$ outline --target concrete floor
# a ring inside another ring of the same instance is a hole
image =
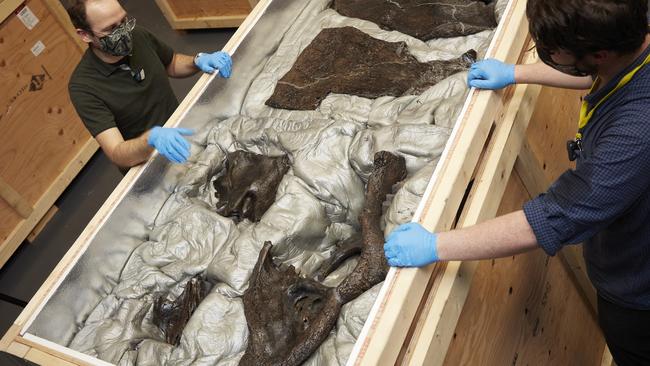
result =
[[[10,260],[0,270],[0,336],[5,333],[24,306],[31,298],[123,177],[117,169],[100,150],[94,156],[57,201],[58,211],[33,243],[23,243]],[[192,55],[201,52],[215,51],[221,49],[234,33],[234,29],[178,31],[172,29],[153,0],[121,0],[122,4],[129,14],[135,17],[138,24],[148,29],[178,52]],[[172,87],[180,102],[201,75],[197,75],[186,79],[171,79]]]

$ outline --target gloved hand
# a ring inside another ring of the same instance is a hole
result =
[[[199,53],[195,58],[194,62],[197,67],[201,70],[206,73],[212,74],[217,68],[221,76],[225,78],[229,78],[231,74],[232,66],[232,60],[229,54],[222,51],[211,53]]]
[[[438,261],[437,246],[437,235],[426,230],[419,223],[411,222],[412,223],[402,224],[390,233],[384,246],[385,255],[390,266],[403,267],[420,267]]]
[[[474,87],[482,89],[500,89],[515,83],[514,65],[505,63],[495,59],[486,59],[472,64],[468,76],[468,84],[470,87]]]
[[[190,155],[190,143],[182,136],[189,136],[194,134],[194,130],[183,128],[166,128],[157,126],[152,128],[148,137],[147,143],[153,147],[162,155],[169,160],[176,163],[184,163]]]

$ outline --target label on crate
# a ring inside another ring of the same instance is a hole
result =
[[[35,43],[33,47],[31,48],[31,52],[36,56],[40,55],[45,49],[45,46],[42,41],[39,40],[39,41]]]
[[[25,26],[27,29],[31,30],[39,23],[39,19],[36,16],[27,5],[20,10],[17,14],[18,17]]]

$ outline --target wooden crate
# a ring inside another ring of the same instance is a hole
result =
[[[156,2],[173,29],[227,28],[231,28],[238,27],[246,18],[259,1],[257,0],[156,0]]]
[[[557,257],[549,258],[541,250],[508,258],[478,263],[466,300],[444,361],[445,365],[471,364],[590,365],[600,365],[606,348],[592,305],[585,297],[582,286],[573,280],[576,275],[584,275],[581,269],[568,266],[562,255],[574,248],[565,248]],[[521,209],[524,202],[546,190],[550,181],[570,166],[563,143],[575,133],[581,92],[542,88],[513,173],[510,178],[499,212],[501,214]],[[552,172],[549,178],[530,181],[527,177],[543,171]],[[538,152],[530,155],[532,146]]]
[[[543,361],[549,349],[553,356],[564,353],[563,357],[551,359],[572,364],[599,361],[605,345],[593,322],[592,313],[569,279],[570,272],[554,261],[548,262],[540,251],[527,255],[503,260],[483,263],[459,262],[439,263],[423,269],[391,269],[349,362],[360,365],[437,365],[445,363],[453,365],[469,360],[482,364],[519,363],[523,361],[533,364]],[[502,91],[473,91],[438,165],[416,218],[430,229],[444,230],[473,224],[517,208],[530,195],[531,183],[541,186],[545,183],[524,178],[524,173],[539,172],[542,168],[536,164],[545,155],[534,155],[525,137],[529,122],[536,126],[542,121],[550,126],[567,123],[566,119],[552,119],[553,111],[572,109],[575,101],[565,97],[548,103],[549,93],[536,86],[519,85]],[[0,348],[38,362],[82,365],[97,362],[55,344],[21,335],[29,321],[84,251],[95,232],[133,185],[145,166],[131,171],[97,214],[0,343]],[[512,0],[490,55],[511,62],[535,60],[535,55],[531,52],[524,12],[526,0]],[[204,75],[168,122],[169,126],[176,125],[207,87],[211,77]],[[231,53],[255,24],[271,0],[264,0],[252,13],[224,49]],[[548,147],[551,141],[565,141],[560,129],[550,128],[543,146]],[[557,285],[558,290],[548,291],[548,284]],[[572,344],[562,344],[566,339],[573,339]],[[521,151],[525,156],[517,159]]]
[[[0,123],[3,129],[2,143],[0,147],[0,238],[0,266],[2,266],[50,209],[58,197],[99,147],[79,119],[69,99],[67,88],[68,79],[80,58],[85,48],[78,40],[60,3],[55,0],[28,0],[24,5],[22,1],[6,0],[0,3],[0,61],[0,81],[3,86],[0,96]]]

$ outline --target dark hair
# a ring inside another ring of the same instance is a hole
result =
[[[86,8],[86,4],[88,0],[62,0],[62,3],[68,14],[74,27],[77,28],[89,31],[91,31],[90,26],[87,20]]]
[[[570,52],[580,58],[589,53],[604,50],[613,51],[623,54],[630,53],[638,49],[643,43],[648,32],[648,0],[528,0],[526,12],[529,23],[529,30],[538,47],[550,50],[562,49]]]

